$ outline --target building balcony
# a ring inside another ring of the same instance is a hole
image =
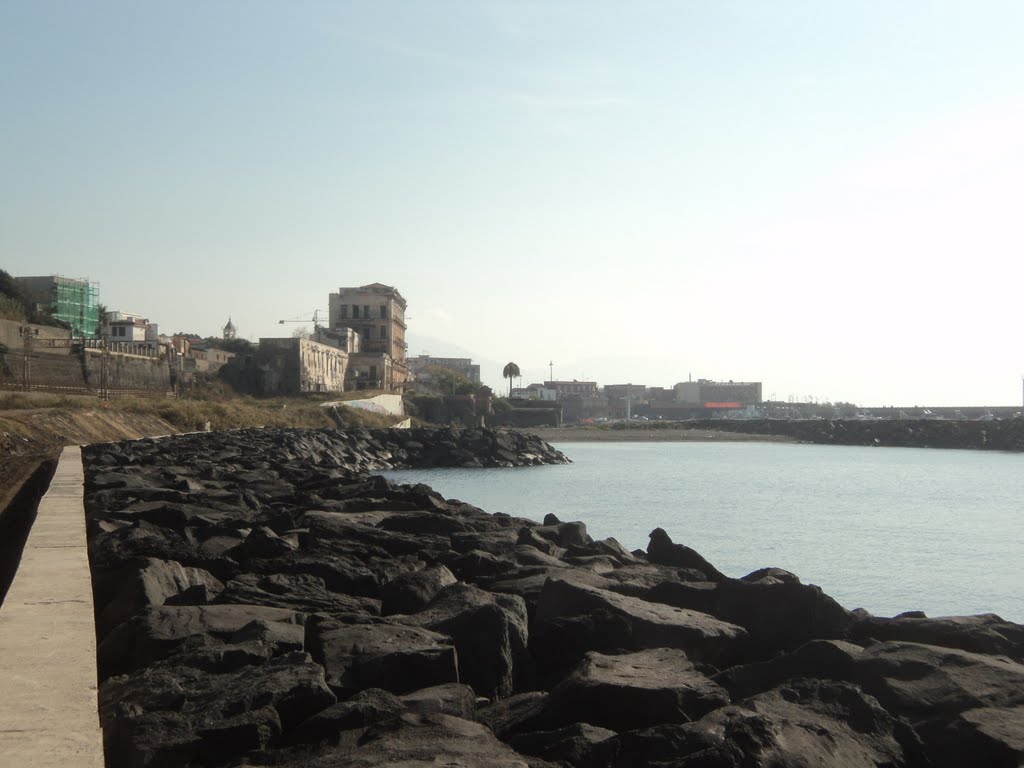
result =
[[[360,346],[360,351],[364,353],[377,354],[383,353],[386,354],[390,354],[391,344],[386,340],[373,340],[371,341],[363,341]]]

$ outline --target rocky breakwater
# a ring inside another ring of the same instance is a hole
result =
[[[810,419],[804,420],[752,419],[748,420],[702,420],[678,423],[683,427],[691,429],[716,429],[731,432],[786,437],[809,443],[858,446],[940,448],[1011,451],[1024,451],[1024,419],[1011,419],[988,421],[925,419]]]
[[[1017,766],[1024,755],[1024,628],[992,616],[940,619],[909,615],[889,619],[850,611],[790,573],[770,567],[733,580],[658,528],[646,551],[628,552],[613,539],[594,541],[581,522],[531,521],[445,499],[423,485],[400,485],[365,473],[374,462],[436,461],[442,450],[461,464],[469,461],[449,445],[477,445],[476,462],[532,463],[559,455],[510,433],[343,433],[264,430],[92,446],[87,449],[87,505],[99,641],[100,705],[108,767],[277,765],[323,768],[417,765],[618,768],[628,766]]]

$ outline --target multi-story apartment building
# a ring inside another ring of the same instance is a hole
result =
[[[706,379],[699,379],[695,381],[680,382],[675,385],[676,401],[689,404],[701,404],[708,408],[722,407],[731,408],[762,403],[762,382],[717,382]]]
[[[548,381],[544,382],[544,388],[554,390],[557,394],[557,399],[561,400],[568,396],[587,397],[598,397],[598,384],[594,381],[583,381],[574,380],[570,381]]]
[[[347,388],[401,390],[412,375],[406,359],[405,324],[406,301],[396,288],[378,283],[356,287],[340,287],[336,293],[329,294],[329,326],[332,331],[350,329],[359,335],[359,352],[349,356]]]

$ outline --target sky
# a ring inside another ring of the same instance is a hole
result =
[[[245,338],[288,335],[319,310],[338,287],[379,282],[396,286],[408,302],[409,354],[473,356],[486,383],[502,389],[501,367],[516,361],[525,384],[550,378],[668,386],[691,378],[763,382],[765,397],[881,405],[1011,405],[1021,402],[1024,136],[1024,3],[921,0],[630,1],[367,0],[358,2],[73,2],[0,0],[0,268],[16,275],[57,274],[94,280],[108,308],[143,314],[167,332],[218,335],[229,316]]]

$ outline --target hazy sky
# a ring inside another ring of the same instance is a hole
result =
[[[764,381],[764,395],[829,398],[869,405],[1013,404],[1021,401],[1024,215],[1024,3],[875,1],[455,2],[61,2],[0,0],[0,267],[14,274],[58,274],[95,280],[108,307],[145,314],[165,331],[215,335],[230,315],[245,337],[289,335],[278,319],[310,317],[338,286],[380,282],[397,286],[409,302],[410,354],[464,351],[485,363],[484,380],[501,387],[500,365],[517,361],[527,382],[547,378],[550,359],[556,377],[669,386],[688,377]]]

